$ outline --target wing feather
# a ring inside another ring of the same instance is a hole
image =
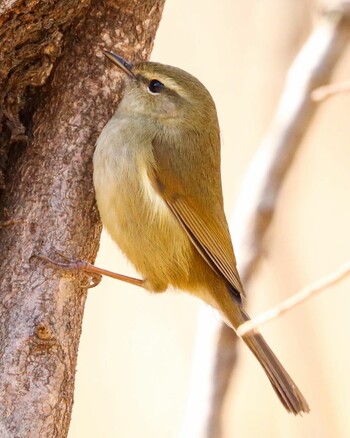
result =
[[[189,235],[189,237],[194,236],[195,240],[194,244],[208,263],[215,271],[223,276],[233,287],[237,291],[241,294],[243,290],[236,268],[236,261],[234,257],[230,236],[228,231],[227,224],[219,224],[205,216],[196,214],[195,209],[190,207],[189,203],[183,198],[180,197],[173,201],[165,199],[170,208],[183,226]],[[230,248],[227,248],[230,241]]]
[[[164,141],[154,140],[153,145],[155,164],[149,172],[149,177],[153,185],[184,229],[194,245],[211,268],[219,275],[223,276],[226,280],[238,294],[244,296],[243,288],[237,271],[235,258],[230,235],[222,203],[220,168],[220,163],[216,161],[212,163],[213,174],[208,176],[206,170],[201,168],[199,162],[194,162],[190,154],[181,167],[173,154],[180,153],[175,145],[164,144]],[[196,166],[196,173],[189,171],[192,165]],[[210,155],[201,161],[205,161],[210,165]],[[202,196],[205,190],[208,196]]]

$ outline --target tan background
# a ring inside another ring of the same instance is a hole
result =
[[[69,438],[169,438],[178,436],[185,408],[199,303],[185,294],[149,295],[135,287],[105,279],[99,287],[89,292],[79,355],[75,402]],[[252,156],[267,128],[283,84],[286,69],[309,32],[311,21],[307,1],[263,0],[210,2],[201,0],[167,0],[152,59],[178,66],[199,77],[211,92],[217,104],[222,133],[223,178],[227,215],[231,217],[242,178]],[[350,279],[264,328],[264,333],[276,352],[304,392],[313,412],[308,416],[296,419],[285,413],[252,356],[244,348],[225,408],[226,437],[350,437],[350,378],[349,329]],[[256,314],[332,270],[348,258],[350,253],[350,210],[348,206],[350,149],[349,96],[343,95],[322,104],[284,185],[262,264],[248,293],[251,298],[251,313]],[[97,265],[128,275],[134,271],[104,234]],[[348,78],[349,53],[338,68],[336,79]]]

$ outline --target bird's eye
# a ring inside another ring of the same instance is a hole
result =
[[[164,84],[159,81],[155,79],[153,80],[151,80],[148,86],[148,90],[153,94],[159,94],[164,88],[165,87]]]

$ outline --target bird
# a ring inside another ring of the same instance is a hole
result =
[[[143,278],[139,280],[116,274],[116,278],[138,285],[151,292],[160,293],[173,288],[192,294],[221,312],[226,322],[235,330],[249,318],[245,308],[245,293],[238,271],[229,229],[225,214],[221,179],[220,130],[215,104],[209,92],[197,78],[179,68],[155,62],[143,61],[131,63],[111,51],[103,50],[106,57],[124,73],[125,83],[124,94],[116,111],[100,133],[93,157],[93,179],[98,210],[104,227]],[[303,395],[259,332],[254,332],[241,337],[261,365],[278,397],[287,411],[295,415],[309,412],[309,407]]]

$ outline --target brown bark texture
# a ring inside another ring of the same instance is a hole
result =
[[[73,401],[74,379],[84,306],[89,281],[84,275],[54,269],[32,256],[40,254],[59,259],[61,254],[70,259],[83,259],[93,262],[97,252],[101,228],[95,204],[92,182],[92,154],[98,133],[114,111],[120,97],[122,78],[117,70],[103,59],[101,48],[110,48],[130,60],[148,59],[165,0],[123,1],[58,0],[54,1],[24,0],[3,0],[0,4],[0,258],[0,437],[62,437],[67,436]]]

